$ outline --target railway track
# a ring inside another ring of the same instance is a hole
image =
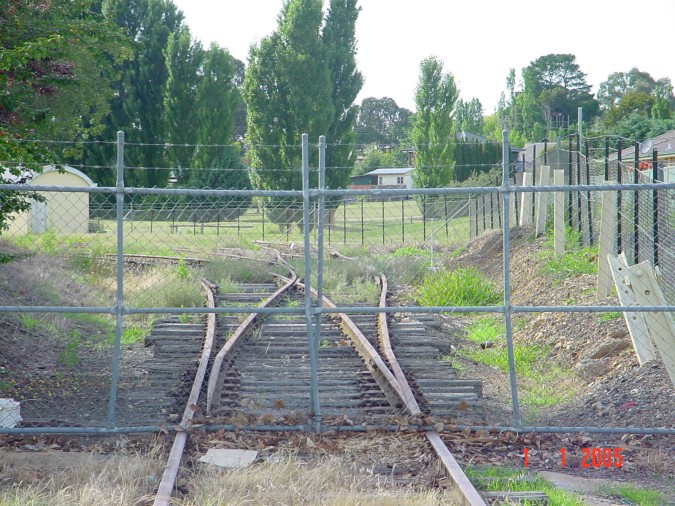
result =
[[[155,499],[155,505],[169,504],[190,427],[196,412],[205,411],[209,423],[231,424],[238,427],[273,426],[299,430],[320,427],[322,419],[359,425],[384,423],[401,416],[421,417],[426,414],[442,418],[469,414],[480,420],[481,381],[458,379],[449,364],[442,361],[442,344],[427,331],[423,323],[403,314],[387,317],[385,313],[354,316],[330,313],[321,316],[317,366],[320,414],[310,410],[311,361],[305,316],[297,310],[305,301],[304,287],[292,270],[289,277],[277,276],[277,282],[238,285],[236,292],[220,293],[214,284],[203,282],[212,307],[276,307],[281,311],[270,314],[253,313],[245,317],[211,313],[199,323],[183,324],[170,317],[155,328],[149,338],[161,354],[169,353],[162,361],[171,364],[174,373],[191,363],[183,372],[182,381],[172,389],[178,398],[187,400],[173,447]],[[448,475],[452,486],[467,506],[485,504],[435,430],[420,433],[434,450]],[[382,288],[380,307],[387,304],[387,279],[382,275],[378,281]],[[185,370],[196,380],[187,387]],[[337,307],[324,296],[323,305],[330,308]],[[159,408],[165,414],[167,407],[147,406],[148,411]]]

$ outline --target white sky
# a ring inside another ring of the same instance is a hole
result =
[[[675,84],[675,33],[672,28],[675,21],[675,0],[567,0],[556,3],[533,0],[360,0],[362,9],[357,25],[358,65],[366,80],[357,102],[366,97],[391,97],[401,106],[414,110],[414,94],[420,61],[433,54],[445,62],[445,70],[453,73],[465,101],[477,96],[483,105],[486,114],[492,113],[505,86],[506,77],[510,68],[515,68],[519,78],[521,69],[538,57],[551,53],[572,53],[594,89],[613,72],[625,72],[635,66],[656,78],[669,77]],[[212,0],[172,0],[184,14],[192,34],[206,45],[213,41],[226,48],[238,59],[247,62],[249,46],[275,30],[283,0],[240,0],[235,2]]]

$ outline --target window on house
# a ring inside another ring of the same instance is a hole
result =
[[[378,176],[378,185],[383,185],[383,178],[382,176]]]
[[[397,179],[397,184],[399,185],[403,185],[404,183],[404,177],[402,176],[398,176]]]

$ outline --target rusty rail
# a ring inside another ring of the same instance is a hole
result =
[[[436,431],[426,431],[425,436],[441,461],[456,493],[461,496],[462,504],[466,506],[485,506],[485,502],[461,468]],[[402,392],[401,396],[411,414],[419,414],[420,410],[410,386],[392,349],[385,312],[380,312],[378,316],[378,339]],[[382,273],[379,277],[379,283],[381,287],[381,293],[379,307],[385,308],[388,288],[386,276]]]
[[[207,326],[204,344],[198,367],[186,407],[171,449],[167,464],[162,476],[154,502],[154,506],[168,506],[177,476],[188,433],[187,431],[196,412],[199,408],[198,404],[199,396],[208,366],[215,339],[216,329],[216,316],[214,312],[207,315]],[[206,280],[202,280],[202,285],[206,292],[208,307],[215,308],[215,297],[214,292],[215,286]]]

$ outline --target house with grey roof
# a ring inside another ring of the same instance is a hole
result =
[[[675,130],[671,130],[653,138],[644,140],[638,144],[639,154],[639,161],[652,163],[653,151],[656,149],[659,166],[664,168],[671,167],[675,167]],[[635,160],[635,145],[632,145],[622,150],[622,161]]]

